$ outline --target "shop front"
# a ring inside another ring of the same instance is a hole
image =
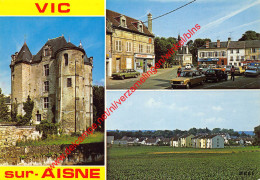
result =
[[[198,64],[203,64],[208,65],[212,64],[221,65],[227,65],[227,58],[199,58],[198,60]]]
[[[155,57],[154,55],[142,54],[135,54],[134,56],[135,60],[134,67],[135,70],[141,73],[144,73],[148,71],[146,70],[149,70],[153,65],[154,67],[155,61]]]

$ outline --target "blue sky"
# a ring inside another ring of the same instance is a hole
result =
[[[201,25],[202,27],[192,38],[193,40],[197,38],[209,38],[213,41],[219,39],[222,41],[227,41],[227,38],[231,35],[232,40],[238,40],[246,30],[253,30],[260,33],[260,0],[198,0],[193,3],[173,13],[153,21],[153,32],[156,36],[165,37],[177,37],[179,33],[182,35],[197,24]],[[150,12],[153,16],[153,18],[177,8],[192,0],[123,0],[107,0],[107,9],[112,10],[143,21],[147,21],[147,14]]]
[[[25,34],[26,36],[26,42],[32,54],[35,55],[46,42],[50,39],[58,37],[63,34],[67,41],[70,40],[74,44],[78,46],[81,40],[84,49],[89,57],[93,56],[94,65],[93,72],[93,83],[95,84],[104,85],[104,50],[105,44],[104,40],[105,36],[104,21],[104,17],[32,17],[0,17],[0,73],[0,86],[5,94],[10,94],[11,88],[11,84],[10,79],[11,79],[9,66],[11,61],[11,55],[20,50],[24,42]]]
[[[193,127],[200,128],[208,127],[210,130],[216,127],[223,128],[233,129],[237,131],[253,131],[254,128],[260,124],[260,96],[259,91],[249,91],[245,90],[239,91],[234,90],[230,91],[226,90],[227,91],[136,91],[106,120],[106,126],[107,130],[172,130],[176,129],[187,130]],[[107,107],[110,107],[112,101],[116,100],[126,92],[123,91],[107,91]]]

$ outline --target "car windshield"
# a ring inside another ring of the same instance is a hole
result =
[[[212,69],[208,70],[205,72],[208,74],[215,74],[216,71]]]
[[[181,77],[192,77],[192,72],[187,72],[185,71],[181,73],[180,76]]]
[[[246,69],[251,70],[256,70],[258,68],[254,66],[250,66]]]
[[[128,70],[122,70],[119,72],[124,73],[128,72],[126,71]]]

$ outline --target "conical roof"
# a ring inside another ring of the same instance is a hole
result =
[[[16,60],[16,62],[22,61],[26,62],[30,62],[32,59],[32,55],[26,43],[25,42],[18,54]]]

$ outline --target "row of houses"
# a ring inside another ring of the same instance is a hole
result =
[[[120,139],[114,140],[114,136],[107,136],[107,143],[109,144],[122,145],[137,145],[135,144],[144,145],[149,145],[147,146],[156,145],[168,145],[174,147],[182,147],[203,148],[224,148],[224,144],[250,145],[252,145],[253,141],[253,138],[245,137],[247,138],[242,138],[230,136],[228,133],[219,133],[210,135],[206,133],[203,133],[195,135],[191,134],[186,134],[181,136],[177,136],[170,138],[158,137],[154,138],[140,137],[142,138],[130,137],[124,136],[124,137]]]
[[[198,49],[197,60],[198,60],[198,64],[209,64],[226,65],[243,66],[247,64],[248,63],[256,62],[260,62],[260,40],[237,41],[231,41],[231,38],[228,38],[228,41],[223,41],[217,40],[217,42],[212,42],[206,41],[206,44],[202,47]]]

